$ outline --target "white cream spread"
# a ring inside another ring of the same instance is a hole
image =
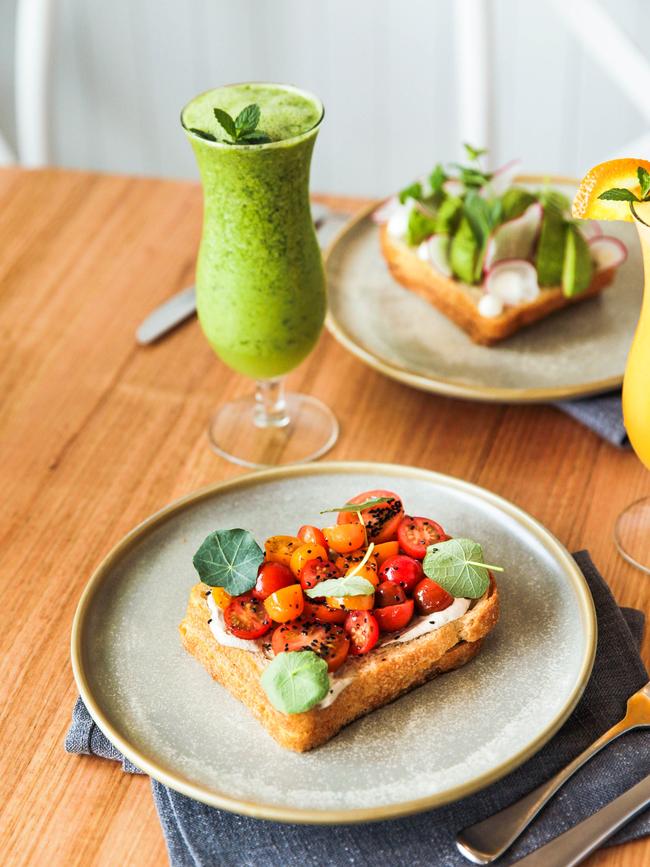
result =
[[[354,679],[353,677],[338,677],[335,675],[329,675],[330,685],[329,691],[323,700],[313,707],[317,709],[323,709],[333,704],[338,696]]]
[[[489,294],[483,294],[478,303],[478,311],[481,316],[488,318],[493,318],[499,316],[503,311],[504,307],[504,303],[501,299]]]
[[[259,653],[263,652],[258,641],[238,638],[227,631],[222,609],[215,602],[210,591],[206,597],[206,601],[211,614],[211,618],[208,623],[210,629],[217,642],[223,646],[231,647],[252,652]]]
[[[417,619],[406,629],[395,637],[386,641],[382,642],[382,646],[409,641],[435,630],[448,623],[459,618],[465,614],[469,608],[471,600],[463,598],[455,598],[453,603],[447,608],[441,611],[430,614]]]
[[[406,239],[410,215],[417,201],[411,198],[407,198],[405,202],[399,205],[390,216],[386,225],[388,234],[395,238],[402,240]]]

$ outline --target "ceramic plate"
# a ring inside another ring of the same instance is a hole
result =
[[[329,304],[328,328],[344,346],[365,362],[390,377],[420,389],[468,399],[515,402],[549,401],[603,392],[621,385],[626,358],[640,310],[643,282],[641,255],[634,227],[624,223],[601,223],[606,233],[623,240],[628,249],[628,260],[619,268],[612,284],[597,298],[561,311],[493,347],[476,346],[464,331],[420,297],[401,286],[391,277],[380,250],[378,231],[370,216],[376,205],[354,218],[334,240],[327,253]],[[558,178],[552,183],[572,198],[576,185]],[[535,188],[534,178],[526,178],[526,187]]]
[[[202,490],[167,507],[133,530],[108,556],[90,580],[79,604],[71,636],[73,667],[79,690],[95,721],[117,747],[149,775],[183,793],[217,807],[259,817],[300,822],[338,823],[386,818],[443,804],[475,791],[502,776],[540,748],[567,718],[583,691],[592,666],[596,634],[593,602],[584,580],[569,554],[540,524],[508,502],[466,482],[418,469],[369,463],[333,463],[259,472]],[[292,534],[301,523],[322,523],[319,509],[338,504],[363,489],[388,488],[399,492],[412,513],[431,515],[453,533],[480,539],[491,559],[507,569],[499,581],[503,617],[477,658],[464,668],[441,677],[347,727],[330,742],[306,755],[283,750],[230,694],[215,682],[181,646],[177,627],[184,614],[190,588],[196,581],[191,557],[205,536],[216,527],[242,526],[251,530],[260,541],[272,533]],[[378,757],[394,755],[396,733],[400,743],[418,744],[418,750],[400,750],[400,762],[382,762],[382,775],[377,775]]]

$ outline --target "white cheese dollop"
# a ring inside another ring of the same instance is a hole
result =
[[[502,314],[504,307],[504,302],[499,298],[493,295],[484,294],[478,302],[478,311],[481,316],[488,318],[493,318]]]
[[[323,700],[314,706],[317,709],[323,709],[331,705],[335,701],[338,696],[354,679],[353,677],[339,677],[330,675],[329,674],[330,686],[329,691]]]
[[[262,650],[258,641],[238,638],[227,631],[222,611],[214,600],[210,591],[206,597],[206,601],[211,614],[211,619],[209,622],[209,627],[217,642],[223,646],[231,647],[261,654]]]
[[[382,646],[397,643],[409,641],[435,630],[448,623],[463,616],[469,608],[470,604],[470,600],[465,598],[455,598],[453,603],[447,608],[441,611],[422,617],[417,620],[403,632],[396,637],[382,643]]]

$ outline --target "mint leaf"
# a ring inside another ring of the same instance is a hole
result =
[[[642,198],[646,199],[650,190],[650,173],[644,168],[639,166],[637,169],[637,174],[641,189]]]
[[[355,575],[334,579],[328,579],[323,581],[311,588],[304,590],[305,594],[311,598],[318,598],[326,596],[334,597],[338,598],[348,596],[367,596],[374,593],[374,587],[372,583],[366,579]]]
[[[464,143],[464,147],[468,157],[471,160],[478,160],[479,157],[487,153],[487,149],[481,148],[475,148],[469,144]]]
[[[429,183],[432,195],[435,195],[440,192],[445,181],[447,180],[447,176],[441,163],[438,163],[432,172],[429,177]]]
[[[311,650],[283,652],[277,655],[264,671],[260,679],[261,684],[273,706],[282,713],[293,714],[306,712],[316,705],[327,695],[330,685],[327,663]]]
[[[232,138],[236,140],[237,132],[235,122],[231,116],[224,110],[215,107],[213,111],[216,119],[226,132]]]
[[[268,135],[260,131],[256,131],[252,132],[246,133],[238,136],[237,143],[255,144],[262,144],[271,142],[272,140]]]
[[[641,201],[632,191],[622,188],[612,188],[599,195],[598,198],[603,200],[622,201],[637,202]]]
[[[422,199],[423,190],[420,182],[415,182],[410,185],[399,192],[398,197],[401,204],[404,204],[408,198],[412,198],[418,200]]]
[[[255,586],[258,569],[264,558],[263,552],[249,531],[241,529],[231,529],[227,530],[218,530],[208,535],[193,557],[193,564],[197,571],[202,582],[210,586],[223,587],[230,595],[237,596],[250,590]]]
[[[259,123],[261,111],[259,105],[255,104],[251,104],[242,109],[234,121],[235,127],[238,133],[248,133],[254,131]]]
[[[377,505],[381,504],[394,502],[395,498],[389,497],[375,497],[358,504],[352,504],[348,503],[343,506],[326,509],[321,511],[320,514],[324,514],[334,512],[359,512]]]
[[[189,128],[189,131],[201,138],[209,141],[216,142],[218,138],[211,133],[195,128]]]
[[[478,598],[484,594],[489,585],[488,567],[502,572],[501,567],[488,566],[484,563],[482,546],[478,543],[466,538],[454,538],[428,547],[423,563],[424,573],[454,597]]]

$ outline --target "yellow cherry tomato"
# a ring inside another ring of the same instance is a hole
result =
[[[347,571],[346,575],[354,574],[354,576],[366,579],[376,587],[379,582],[377,564],[372,557],[360,567],[356,564],[352,564]]]
[[[222,587],[214,587],[210,588],[212,597],[216,605],[223,610],[227,607],[231,600],[231,596]]]
[[[304,606],[304,596],[301,586],[297,584],[293,584],[286,587],[282,588],[268,596],[264,601],[264,606],[269,617],[276,622],[283,623],[294,619],[298,617],[302,614]]]
[[[378,567],[382,565],[384,561],[393,556],[399,555],[399,545],[398,541],[391,541],[382,543],[376,544],[373,551],[373,556],[377,559]]]
[[[303,544],[293,551],[289,564],[292,572],[299,578],[306,563],[315,559],[319,559],[324,562],[328,562],[328,556],[326,551],[322,546],[313,543]]]
[[[276,535],[268,538],[265,543],[265,561],[282,563],[283,565],[290,566],[291,559],[292,555],[296,549],[304,545],[304,541],[297,537],[281,535]]]
[[[326,597],[326,601],[329,606],[333,608],[352,610],[369,610],[373,608],[374,602],[374,593],[373,595],[361,596],[333,597]]]
[[[322,532],[330,548],[337,553],[342,554],[347,554],[357,550],[366,545],[366,534],[364,526],[359,523],[349,523],[323,528]]]

